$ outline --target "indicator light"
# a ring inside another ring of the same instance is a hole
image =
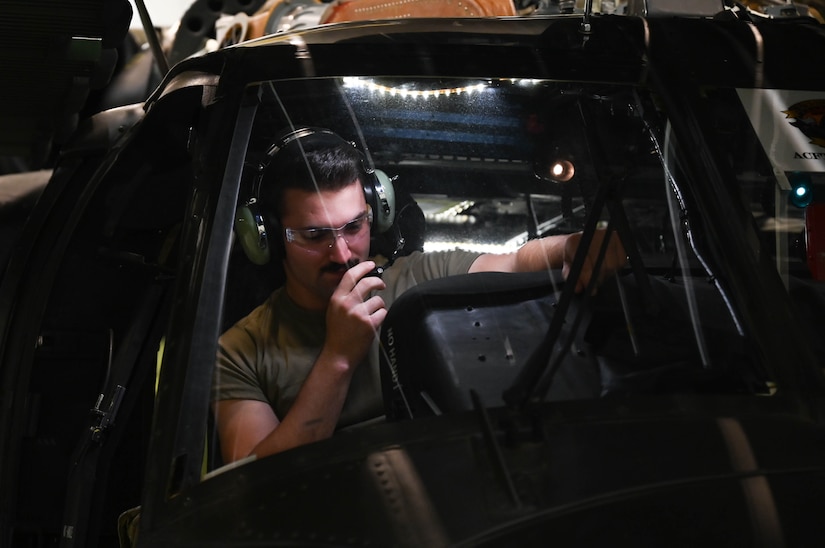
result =
[[[788,197],[789,203],[798,208],[806,208],[813,202],[813,190],[811,186],[810,176],[802,173],[794,173],[788,178],[791,185],[791,190]]]

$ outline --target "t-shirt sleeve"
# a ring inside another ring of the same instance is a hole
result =
[[[262,383],[258,376],[258,364],[262,358],[263,350],[260,346],[260,337],[256,337],[253,331],[255,324],[247,317],[224,333],[219,339],[217,356],[212,389],[212,400],[247,399],[267,402],[268,400],[262,388]]]
[[[466,274],[473,263],[481,254],[465,251],[456,250],[441,252],[416,252],[401,258],[385,273],[384,278],[389,291],[384,293],[385,300],[393,301],[404,291],[425,281],[457,275]]]

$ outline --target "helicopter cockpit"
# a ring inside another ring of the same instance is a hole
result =
[[[737,303],[735,275],[726,271],[725,253],[700,204],[706,198],[692,191],[692,151],[681,149],[653,94],[636,86],[516,79],[344,78],[301,79],[261,83],[238,202],[242,203],[267,147],[282,128],[305,125],[331,128],[362,150],[371,167],[387,174],[401,203],[395,229],[373,241],[373,250],[389,265],[396,254],[463,249],[487,253],[511,252],[532,238],[580,231],[588,239],[598,229],[616,232],[628,255],[627,266],[614,277],[580,295],[572,290],[578,272],[549,271],[528,275],[469,275],[422,283],[394,302],[380,336],[380,366],[386,418],[399,420],[466,410],[482,402],[484,406],[519,405],[535,400],[570,401],[657,394],[727,394],[769,396],[777,389],[773,367],[759,356],[748,329],[748,312]],[[766,261],[768,271],[783,276],[788,288],[821,286],[803,250],[805,208],[794,207],[750,123],[746,104],[733,89],[718,89],[713,94],[714,106],[728,113],[710,137],[730,151],[746,146],[749,155],[739,154],[714,192],[725,195],[726,215],[743,235],[738,243]],[[277,264],[253,266],[236,247],[228,273],[229,284],[254,295],[245,299],[229,286],[224,307],[226,328],[260,302],[283,280]],[[726,134],[736,131],[738,142],[724,142]],[[786,220],[771,223],[779,212]]]

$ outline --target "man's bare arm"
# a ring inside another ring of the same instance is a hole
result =
[[[222,457],[226,464],[243,458],[251,454],[255,446],[277,428],[280,422],[270,406],[267,402],[252,400],[233,399],[214,402],[213,410],[217,425]]]
[[[322,352],[304,383],[295,402],[281,422],[268,403],[254,400],[225,400],[216,402],[214,408],[224,462],[231,462],[254,454],[260,457],[330,437],[334,431],[347,393],[354,368]]]
[[[486,254],[479,256],[470,268],[470,272],[496,271],[501,272],[530,272],[562,268],[565,279],[568,274],[581,238],[581,232],[564,235],[556,235],[529,241],[513,253],[503,254]],[[626,261],[625,252],[617,236],[612,234],[599,277],[601,282],[622,267]],[[600,247],[606,235],[605,230],[597,230],[592,241],[580,276],[576,285],[576,291],[580,292],[584,290],[594,273],[593,271]]]
[[[327,311],[327,338],[319,355],[288,413],[280,421],[268,403],[250,400],[226,400],[217,402],[214,407],[224,462],[230,462],[254,454],[260,457],[330,437],[334,432],[344,404],[355,368],[365,358],[377,331],[386,315],[383,300],[376,296],[363,300],[371,291],[385,287],[379,278],[361,278],[375,266],[370,260],[352,267],[333,295]]]

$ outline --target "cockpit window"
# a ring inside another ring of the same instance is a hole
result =
[[[578,233],[586,243],[598,233],[615,234],[627,256],[620,270],[602,275],[584,291],[573,290],[584,267],[575,260],[528,275],[467,274],[419,283],[388,300],[391,310],[376,336],[377,382],[382,388],[374,418],[404,419],[470,409],[473,405],[514,405],[538,398],[553,401],[666,394],[775,395],[780,389],[774,367],[760,350],[753,316],[735,289],[744,267],[731,268],[732,254],[753,260],[751,274],[784,281],[784,289],[822,298],[821,233],[815,204],[822,173],[790,171],[773,161],[751,108],[764,97],[734,89],[707,90],[708,109],[718,115],[700,138],[722,158],[713,168],[681,140],[653,92],[640,87],[540,80],[399,78],[324,78],[259,83],[260,101],[246,154],[239,208],[263,205],[261,176],[280,137],[304,126],[332,132],[353,144],[363,157],[363,168],[392,188],[392,228],[371,234],[374,261],[389,270],[401,256],[441,254],[458,249],[473,254],[508,254],[537,238]],[[228,329],[265,301],[285,280],[278,248],[285,236],[277,218],[289,212],[249,211],[252,249],[265,233],[272,255],[250,257],[238,233],[229,268],[223,326]],[[703,208],[714,192],[725,215],[738,220],[733,233],[721,233],[713,212]],[[275,389],[261,391],[275,410],[289,409]],[[798,130],[804,129],[804,100],[792,107]],[[599,269],[603,255],[588,265]],[[216,375],[215,393],[220,392],[221,376]]]

